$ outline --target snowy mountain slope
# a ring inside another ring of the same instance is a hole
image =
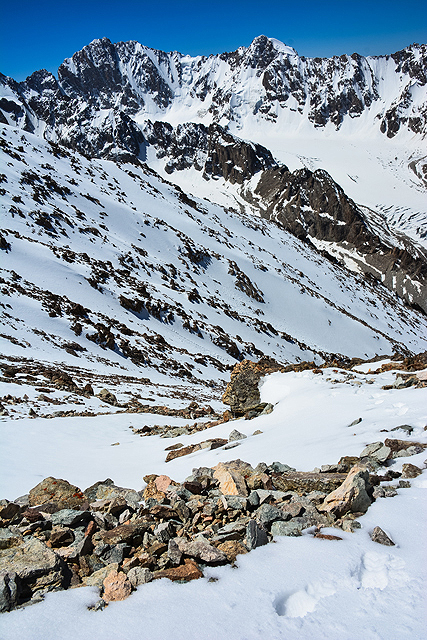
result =
[[[207,193],[214,201],[234,204],[233,199],[244,209],[249,204],[254,214],[273,220],[298,238],[310,241],[334,259],[337,257],[353,270],[369,274],[378,279],[408,302],[427,310],[427,251],[400,233],[392,231],[384,216],[366,207],[357,206],[330,177],[324,170],[305,168],[290,172],[286,166],[279,165],[265,147],[236,137],[218,125],[186,124],[173,127],[168,123],[147,121],[143,129],[144,141],[143,157],[164,176],[178,182],[186,191],[194,194]],[[242,188],[226,190],[225,181]],[[187,180],[179,174],[194,168]],[[204,185],[210,181],[214,182],[210,189]]]
[[[118,164],[105,160],[89,161],[78,154],[8,126],[2,129],[2,250],[3,334],[3,354],[79,365],[95,369],[100,366],[133,373],[147,371],[160,378],[166,375],[204,383],[240,358],[268,355],[282,361],[309,360],[335,354],[366,357],[397,351],[418,351],[426,349],[427,323],[425,317],[407,307],[387,290],[328,261],[315,251],[272,223],[235,210],[227,210],[206,200],[192,199],[141,164]]]
[[[425,241],[425,149],[422,142],[426,132],[426,45],[413,45],[392,55],[364,58],[356,54],[328,59],[306,59],[275,39],[258,36],[249,47],[215,56],[193,58],[175,52],[167,53],[150,49],[134,41],[113,44],[107,39],[95,40],[60,66],[57,78],[43,70],[37,71],[21,84],[0,75],[0,109],[2,121],[66,144],[91,156],[113,157],[127,152],[137,156],[144,144],[141,128],[146,120],[162,120],[173,125],[195,122],[208,125],[216,122],[239,136],[267,146],[276,158],[291,168],[326,169],[355,202],[385,214],[392,225],[417,240]]]

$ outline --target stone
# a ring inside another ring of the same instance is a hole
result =
[[[19,578],[15,572],[0,572],[0,614],[9,611],[19,604],[19,597],[20,589]]]
[[[292,495],[292,492],[288,492],[272,490],[257,489],[256,492],[258,496],[260,504],[274,500],[278,501],[283,499],[287,496]]]
[[[252,490],[248,498],[248,503],[253,507],[258,507],[260,502],[259,496],[257,491],[256,490]]]
[[[112,545],[122,542],[132,543],[134,546],[138,546],[137,542],[140,538],[142,540],[143,533],[149,528],[150,523],[144,520],[140,519],[131,523],[120,525],[108,531],[102,531],[97,534],[104,543]]]
[[[158,524],[154,531],[154,534],[159,541],[164,543],[168,543],[171,538],[175,534],[175,530],[171,522],[163,522]]]
[[[125,573],[120,571],[112,570],[106,577],[103,582],[104,591],[103,596],[103,600],[106,602],[117,601],[121,601],[127,598],[131,594],[132,586]]]
[[[197,468],[193,468],[192,471],[192,479],[194,480],[198,478],[198,477],[202,477],[206,476],[212,478],[213,480],[214,476],[214,469],[206,467],[201,467]]]
[[[22,543],[5,550],[0,550],[0,573],[16,573],[23,587],[23,593],[27,593],[26,600],[39,593],[44,593],[47,591],[55,590],[64,586],[66,577],[66,566],[58,555],[44,544],[41,540],[32,537],[29,539],[24,539]]]
[[[265,473],[255,473],[246,479],[246,483],[249,489],[253,490],[256,489],[273,489],[272,481],[269,475]]]
[[[275,461],[268,467],[272,472],[277,473],[284,473],[294,471],[296,471],[296,469],[291,467],[286,464],[281,463],[277,461]]]
[[[238,441],[239,440],[246,439],[247,437],[246,435],[242,433],[235,429],[229,433],[228,442]]]
[[[66,546],[70,545],[74,540],[74,535],[72,530],[66,527],[58,526],[53,526],[49,540],[49,544],[52,548]]]
[[[395,544],[387,534],[378,526],[376,526],[370,535],[370,536],[373,541],[386,546],[395,546]]]
[[[18,546],[23,543],[23,536],[19,533],[15,531],[8,528],[0,528],[0,549],[7,549]]]
[[[107,550],[103,553],[101,555],[103,562],[109,564],[116,563],[120,564],[130,554],[132,547],[125,543],[119,543],[109,548],[107,544]]]
[[[272,481],[276,489],[283,491],[283,492],[294,491],[301,495],[315,490],[329,493],[339,487],[343,482],[345,478],[345,474],[333,473],[299,472],[288,472],[280,474],[272,472]]]
[[[168,549],[167,553],[170,560],[174,565],[178,565],[180,564],[183,553],[180,548],[180,547],[175,539],[170,539],[168,545]]]
[[[68,481],[52,477],[48,477],[33,488],[29,493],[29,502],[30,506],[42,505],[52,501],[58,504],[60,509],[71,508],[79,508],[87,502],[85,496],[77,486],[71,485]]]
[[[98,482],[86,489],[85,488],[84,494],[90,502],[101,500],[111,500],[114,498],[119,498],[123,499],[124,503],[133,507],[136,508],[141,499],[141,494],[133,489],[116,486],[110,478],[108,478],[104,481]]]
[[[247,499],[239,496],[227,495],[222,497],[222,501],[224,506],[227,510],[246,511],[247,507]]]
[[[258,523],[265,527],[266,527],[276,520],[280,520],[283,519],[283,511],[275,506],[265,503],[259,507],[255,513],[256,519]]]
[[[222,398],[222,402],[229,405],[234,415],[242,415],[247,411],[256,406],[260,403],[259,383],[261,374],[256,364],[248,360],[244,360],[235,366],[232,372],[230,381]]]
[[[362,422],[362,418],[357,418],[359,419],[356,419],[348,425],[348,427],[352,427],[355,426],[361,422]]]
[[[391,449],[391,453],[390,458],[406,457],[407,456],[415,455],[422,452],[423,450],[427,448],[427,444],[416,442],[407,441],[391,439],[385,439],[385,445]]]
[[[272,522],[271,531],[272,536],[294,536],[292,537],[300,536],[303,529],[304,528],[303,523],[292,520],[287,522],[281,521]]]
[[[249,550],[255,549],[257,547],[266,545],[268,542],[268,537],[266,531],[252,518],[248,523],[246,529],[246,545]]]
[[[180,581],[185,582],[201,578],[203,574],[196,562],[190,559],[186,559],[185,564],[177,567],[156,571],[153,575],[153,579],[167,578],[173,581]]]
[[[244,554],[248,553],[248,549],[240,542],[236,540],[230,540],[218,544],[217,549],[224,553],[227,558],[228,562],[232,563],[235,562],[237,555]]]
[[[360,457],[361,458],[369,457],[381,463],[386,461],[390,457],[391,449],[387,446],[386,446],[381,442],[376,442],[371,444],[370,444],[361,452]]]
[[[193,445],[188,445],[177,450],[169,451],[166,457],[166,462],[168,462],[179,457],[185,456],[190,454],[196,451],[201,449],[200,445],[198,444],[191,444]]]
[[[82,578],[82,586],[94,586],[101,587],[103,586],[103,582],[107,575],[113,572],[113,571],[118,572],[119,568],[119,563],[112,563],[94,572],[89,576]]]
[[[351,469],[354,466],[360,462],[360,459],[356,456],[345,456],[341,457],[338,463],[336,470],[336,472],[341,473],[348,473]]]
[[[223,564],[227,559],[225,554],[207,542],[198,540],[188,541],[183,538],[176,537],[174,540],[182,554],[201,561],[208,564]]]
[[[415,465],[408,463],[402,465],[402,478],[414,478],[421,474],[422,474],[422,470],[418,467]]]
[[[153,574],[149,569],[141,567],[135,567],[130,569],[127,575],[128,579],[130,582],[133,588],[136,588],[142,584],[145,584],[151,582],[153,578]]]
[[[314,533],[314,537],[316,538],[328,540],[342,540],[342,538],[341,537],[329,534],[325,534],[323,533],[319,530]]]
[[[391,429],[390,431],[392,432],[400,430],[404,431],[408,436],[412,433],[414,429],[412,426],[408,425],[404,424],[406,425],[400,425]]]
[[[224,542],[226,541],[243,539],[246,531],[247,521],[243,519],[237,521],[228,523],[218,530],[216,534],[212,540],[215,542]]]
[[[63,509],[53,513],[51,519],[53,527],[59,525],[66,527],[74,527],[84,523],[91,519],[91,515],[89,511],[82,511],[70,509]]]
[[[172,481],[171,482],[171,478],[165,475],[159,475],[154,481],[155,484],[158,491],[166,493],[167,490]]]
[[[101,401],[111,405],[114,406],[118,406],[118,402],[116,396],[111,392],[104,388],[97,394],[97,396]]]
[[[365,512],[371,504],[371,500],[367,492],[369,485],[369,472],[365,466],[360,465],[356,465],[349,473],[340,487],[327,495],[322,505],[319,505],[318,510],[322,512],[331,513],[336,517],[340,517],[349,511],[354,512]]]
[[[227,463],[220,463],[214,467],[214,478],[219,481],[219,490],[225,495],[238,495],[247,497],[248,493],[244,477],[240,472],[233,469],[228,466]]]
[[[281,513],[281,517],[280,520],[284,520],[286,521],[293,518],[300,516],[304,509],[304,506],[299,502],[291,502],[287,503],[279,504],[279,509]]]
[[[0,502],[0,519],[5,520],[9,520],[21,512],[21,508],[18,504],[9,501],[3,498]]]

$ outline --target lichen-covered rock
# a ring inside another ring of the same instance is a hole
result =
[[[48,477],[29,491],[29,502],[30,506],[35,506],[44,504],[50,502],[56,502],[61,510],[66,508],[75,509],[81,508],[87,501],[81,489],[65,480],[52,477]]]

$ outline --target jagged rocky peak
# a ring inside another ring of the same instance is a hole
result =
[[[99,110],[123,113],[129,118],[138,120],[164,118],[179,112],[182,121],[183,106],[187,108],[191,120],[241,126],[242,121],[273,126],[280,121],[282,126],[294,126],[305,121],[315,128],[331,126],[338,130],[345,121],[352,122],[352,128],[357,132],[354,122],[366,127],[366,119],[356,120],[366,111],[372,128],[393,138],[402,128],[423,135],[427,132],[426,91],[426,45],[413,45],[393,55],[367,58],[356,54],[330,58],[300,58],[296,51],[275,39],[260,35],[247,47],[241,47],[234,52],[217,55],[192,57],[175,52],[167,53],[148,48],[134,41],[113,43],[105,37],[94,41],[65,61],[58,69],[58,81],[45,71],[36,72],[20,84],[2,76],[0,81],[26,114],[24,119],[4,105],[3,121],[31,130],[42,123],[46,136],[69,142],[74,136],[72,123],[89,138],[93,136],[95,119],[98,127],[109,126],[99,118]],[[121,146],[121,137],[110,131],[117,147]]]

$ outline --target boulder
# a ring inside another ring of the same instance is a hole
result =
[[[41,594],[64,587],[66,583],[67,568],[61,559],[53,550],[49,548],[40,540],[36,538],[25,539],[19,544],[0,551],[0,574],[16,574],[21,585],[20,601],[28,600],[37,594]]]
[[[48,477],[29,491],[29,502],[30,506],[44,505],[45,503],[56,502],[60,509],[79,509],[88,502],[80,489],[76,486],[71,484],[65,480],[52,477]]]
[[[130,582],[133,588],[135,588],[142,584],[145,584],[152,581],[153,577],[152,573],[149,569],[141,567],[135,567],[130,569],[127,575],[128,579]]]
[[[223,404],[228,404],[235,415],[244,415],[245,412],[260,404],[259,382],[261,377],[261,374],[256,364],[248,360],[244,360],[235,366],[231,374],[231,379],[222,398]]]
[[[395,546],[395,544],[387,534],[378,526],[376,526],[372,532],[370,536],[373,541],[386,546]]]
[[[335,473],[299,472],[294,471],[280,474],[276,473],[271,473],[272,481],[276,489],[285,492],[294,491],[301,495],[315,491],[321,491],[325,493],[329,493],[339,487],[343,482],[345,478],[345,474]]]
[[[225,495],[238,495],[247,497],[248,492],[243,474],[238,470],[234,468],[228,463],[220,463],[214,467],[214,478],[219,481],[219,490]]]
[[[173,581],[185,582],[203,577],[203,574],[196,562],[190,559],[186,559],[185,564],[177,567],[156,571],[153,575],[153,579],[167,578]]]
[[[225,554],[217,548],[206,542],[198,540],[188,541],[183,538],[177,537],[174,541],[183,555],[189,556],[208,564],[221,564],[227,561],[227,558]]]
[[[319,511],[333,514],[336,517],[342,517],[345,513],[352,512],[365,512],[371,504],[371,500],[367,492],[369,488],[369,472],[366,466],[360,465],[356,465],[349,473],[341,486],[327,495],[322,505],[318,506]]]
[[[422,470],[418,467],[415,465],[408,463],[402,465],[402,478],[414,478],[421,474],[422,474]]]
[[[246,545],[249,550],[255,549],[257,547],[266,545],[268,542],[268,537],[266,531],[252,518],[248,523],[246,529]]]
[[[414,455],[420,453],[427,448],[427,444],[416,442],[406,441],[395,439],[385,439],[385,445],[391,449],[391,453],[389,457],[393,459],[400,457],[404,457]]]
[[[103,582],[104,591],[103,596],[103,600],[106,602],[117,601],[121,601],[127,598],[131,594],[132,586],[125,573],[113,569],[106,577]]]

